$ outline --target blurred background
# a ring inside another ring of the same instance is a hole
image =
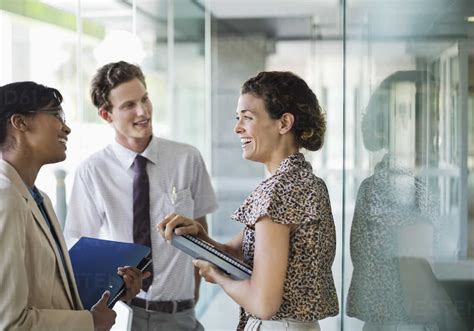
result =
[[[444,330],[473,330],[474,323],[474,0],[105,0],[0,0],[0,85],[21,80],[33,80],[59,89],[65,98],[63,104],[72,133],[69,140],[67,161],[44,168],[37,183],[56,203],[55,209],[63,222],[76,165],[89,155],[107,145],[113,138],[113,130],[100,119],[89,98],[89,81],[99,66],[112,61],[124,60],[139,64],[146,75],[149,93],[154,106],[154,128],[157,135],[194,145],[202,152],[221,206],[210,218],[210,231],[215,238],[225,241],[240,229],[229,216],[267,174],[261,165],[242,160],[240,141],[233,131],[239,88],[243,81],[263,70],[291,70],[307,81],[327,113],[328,129],[324,149],[315,153],[306,153],[316,175],[324,179],[329,189],[337,231],[337,253],[333,268],[341,308],[339,316],[320,321],[323,330],[381,330],[388,325],[422,325]],[[207,330],[233,330],[238,320],[238,307],[215,286],[203,283],[201,299],[197,307],[198,316]]]

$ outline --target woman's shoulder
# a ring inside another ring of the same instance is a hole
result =
[[[265,187],[273,192],[289,195],[298,195],[312,193],[327,195],[328,192],[326,184],[324,180],[313,173],[308,171],[291,171],[278,174],[268,179],[270,180],[265,185]]]

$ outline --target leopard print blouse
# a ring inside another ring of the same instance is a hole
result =
[[[305,159],[302,153],[296,153],[283,160],[275,174],[261,183],[245,201],[241,207],[232,215],[233,219],[246,225],[244,232],[243,245],[244,261],[252,266],[253,262],[255,243],[255,223],[264,216],[269,216],[275,223],[296,225],[290,233],[290,248],[288,266],[284,287],[282,303],[278,311],[272,320],[285,319],[292,319],[300,321],[314,321],[338,314],[338,301],[331,268],[334,260],[336,246],[335,229],[328,192],[324,181],[313,174],[311,165]],[[238,329],[243,328],[248,317],[253,315],[247,313],[241,314],[241,318]]]

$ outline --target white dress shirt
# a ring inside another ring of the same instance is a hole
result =
[[[210,179],[199,151],[190,145],[174,142],[153,136],[148,146],[141,155],[148,159],[147,169],[150,185],[150,211],[154,277],[152,285],[146,294],[142,291],[139,297],[157,301],[172,300],[181,300],[194,298],[194,269],[192,258],[167,243],[155,229],[155,225],[167,215],[172,212],[196,219],[217,210],[217,203]],[[78,238],[84,236],[128,242],[133,242],[133,175],[132,164],[137,154],[116,142],[87,158],[77,169],[70,199],[64,234],[70,238]]]

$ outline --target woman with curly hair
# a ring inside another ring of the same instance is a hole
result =
[[[211,239],[199,223],[176,214],[169,215],[158,225],[166,239],[171,240],[173,233],[177,235],[192,234],[210,243],[222,251],[241,259],[253,267],[252,278],[244,280],[233,280],[207,261],[199,260],[193,261],[206,281],[220,285],[229,296],[243,308],[238,329],[253,330],[320,330],[318,320],[338,314],[338,302],[331,269],[336,249],[335,228],[327,189],[323,180],[314,175],[310,164],[299,150],[303,148],[314,152],[322,147],[326,126],[325,118],[316,96],[304,81],[292,72],[262,72],[246,81],[241,88],[234,131],[240,137],[243,158],[264,164],[271,176],[259,184],[232,216],[234,220],[244,224],[245,228],[227,244],[218,243]]]

